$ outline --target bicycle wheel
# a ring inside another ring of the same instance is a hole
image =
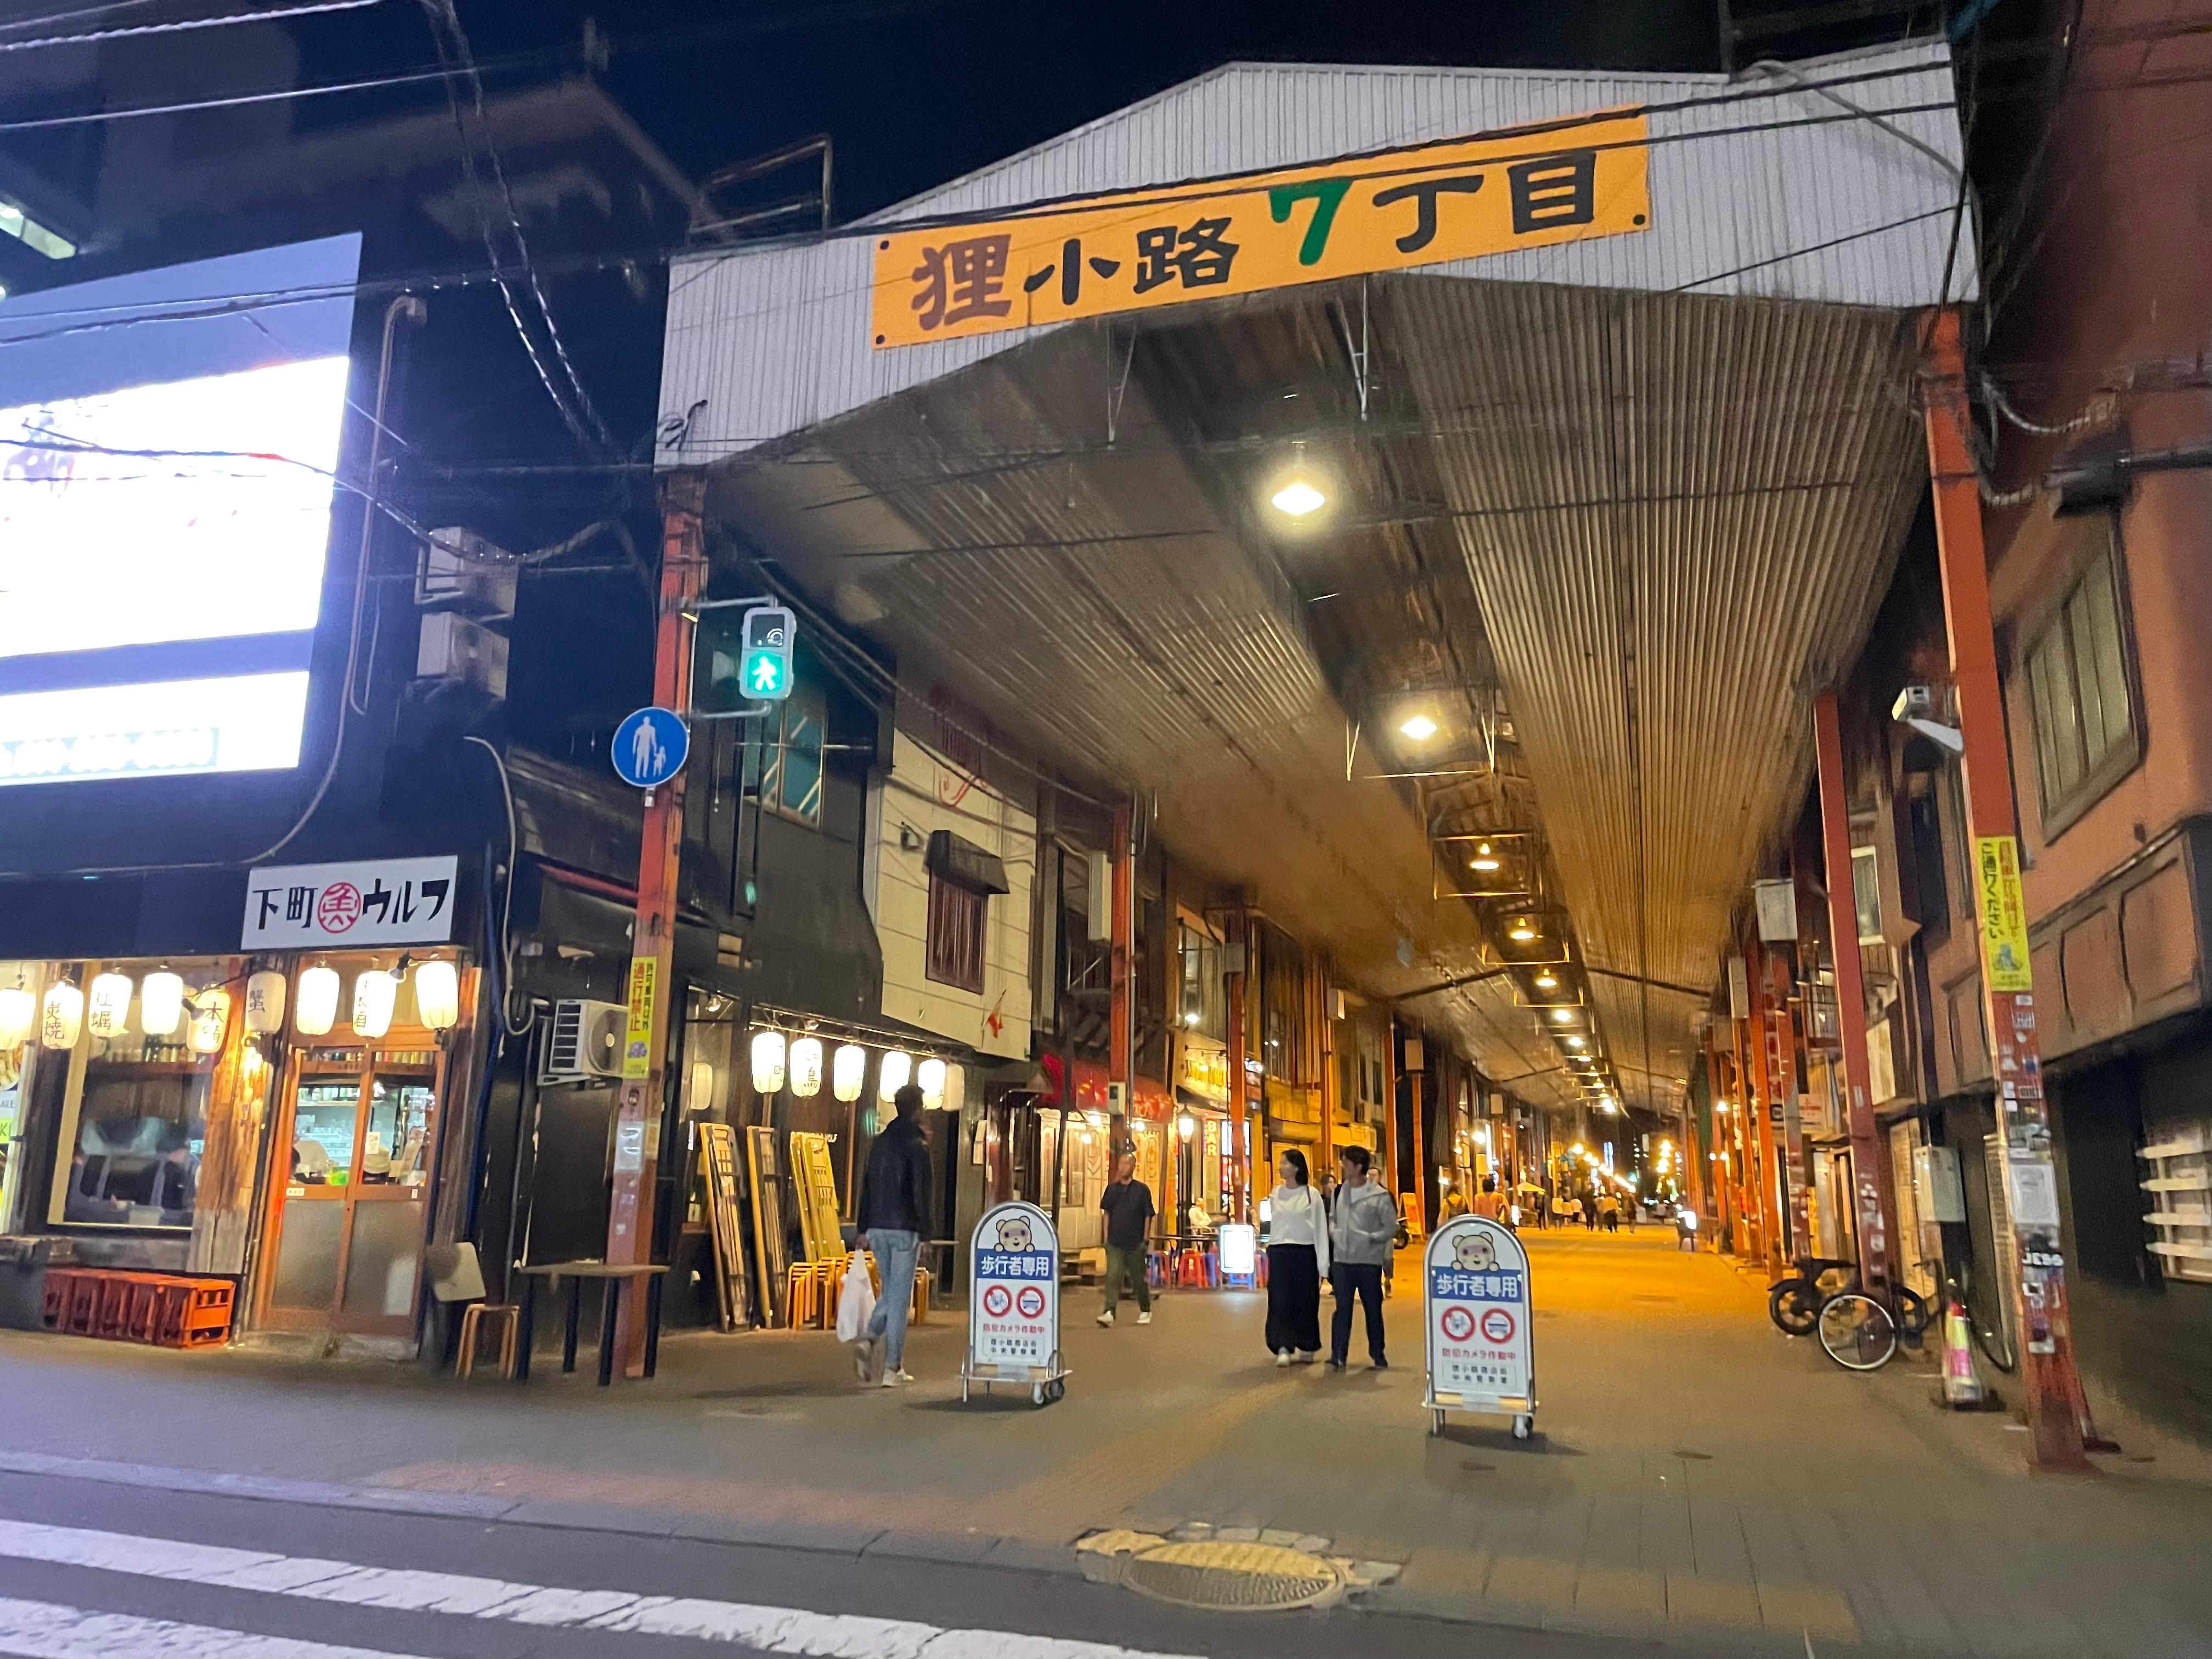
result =
[[[1818,1328],[1821,1346],[1837,1364],[1854,1371],[1871,1371],[1886,1364],[1895,1352],[1898,1337],[1897,1323],[1883,1304],[1860,1291],[1847,1291],[1828,1299],[1820,1309]]]
[[[1969,1310],[1968,1319],[1977,1345],[1989,1362],[2001,1372],[2010,1376],[2017,1368],[2018,1357],[2001,1321],[1985,1322]]]
[[[1798,1338],[1813,1334],[1818,1323],[1821,1297],[1815,1284],[1801,1277],[1780,1280],[1770,1290],[1769,1310],[1771,1322],[1786,1334]]]

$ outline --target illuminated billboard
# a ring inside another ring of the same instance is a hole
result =
[[[0,301],[0,785],[289,769],[300,762],[344,416],[359,237],[345,236],[103,280]]]

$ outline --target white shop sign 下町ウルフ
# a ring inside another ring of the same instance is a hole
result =
[[[450,943],[458,896],[458,859],[451,855],[261,868],[248,872],[240,948],[250,951],[372,948]]]
[[[1530,1434],[1536,1405],[1534,1384],[1532,1307],[1527,1255],[1516,1237],[1501,1223],[1471,1215],[1455,1219],[1433,1233],[1425,1249],[1423,1286],[1427,1370],[1427,1399],[1432,1433],[1441,1431],[1448,1409],[1510,1415],[1516,1438]]]

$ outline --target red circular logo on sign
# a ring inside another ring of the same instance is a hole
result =
[[[1004,1285],[994,1284],[987,1287],[983,1297],[983,1307],[986,1313],[994,1317],[1003,1317],[1012,1310],[1013,1297]]]
[[[361,916],[362,908],[362,894],[353,884],[342,881],[331,884],[321,894],[317,905],[317,921],[325,932],[340,933],[349,930]]]
[[[1018,1297],[1018,1310],[1025,1318],[1036,1318],[1042,1316],[1045,1307],[1045,1297],[1041,1289],[1032,1285],[1022,1289]]]
[[[1445,1337],[1456,1341],[1463,1341],[1474,1335],[1474,1318],[1463,1306],[1454,1305],[1447,1308],[1442,1315],[1441,1327]]]
[[[1516,1324],[1511,1315],[1502,1308],[1492,1307],[1485,1310],[1480,1318],[1480,1328],[1485,1339],[1492,1343],[1504,1344],[1510,1341],[1516,1334]]]

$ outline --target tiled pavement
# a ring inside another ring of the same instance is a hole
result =
[[[860,1390],[834,1341],[816,1333],[672,1338],[659,1382],[606,1393],[543,1370],[528,1388],[222,1354],[173,1355],[27,1336],[0,1338],[0,1455],[97,1459],[200,1472],[367,1486],[386,1504],[468,1503],[512,1518],[720,1534],[807,1547],[1073,1571],[1070,1543],[1093,1528],[1281,1528],[1329,1538],[1335,1553],[1405,1565],[1375,1602],[1448,1618],[1648,1636],[1705,1651],[1893,1647],[1975,1656],[2212,1654],[2212,1487],[2173,1472],[2188,1460],[2116,1461],[2097,1479],[2029,1477],[2006,1416],[1953,1417],[1929,1406],[1926,1370],[1850,1376],[1765,1324],[1759,1289],[1713,1255],[1685,1256],[1652,1231],[1633,1237],[1531,1234],[1541,1409],[1532,1443],[1473,1422],[1432,1440],[1421,1408],[1418,1313],[1409,1296],[1392,1303],[1393,1370],[1275,1370],[1261,1346],[1259,1298],[1239,1293],[1168,1294],[1152,1327],[1097,1330],[1079,1293],[1067,1301],[1068,1398],[1042,1412],[1020,1401],[958,1404],[957,1316],[919,1330],[908,1364],[924,1380],[909,1394]]]

